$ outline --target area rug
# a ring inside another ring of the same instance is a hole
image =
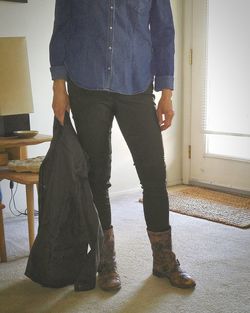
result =
[[[221,192],[199,187],[188,186],[178,190],[172,190],[169,188],[168,192],[169,194],[170,210],[174,212],[187,215],[205,219],[216,222],[241,228],[250,228],[250,198]]]

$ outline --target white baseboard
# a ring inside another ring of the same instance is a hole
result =
[[[112,192],[109,193],[110,197],[111,198],[112,198],[126,194],[134,193],[137,192],[141,192],[142,194],[142,189],[140,187],[136,187],[136,188],[127,189],[118,191]]]
[[[128,189],[112,192],[110,192],[110,196],[111,198],[119,196],[126,194],[134,193],[137,192],[141,192],[142,194],[142,189],[141,187],[138,187],[134,188]],[[182,180],[172,180],[174,181],[170,181],[167,183],[167,187],[169,187],[183,184]]]
[[[232,188],[227,187],[220,185],[215,185],[204,182],[197,181],[193,179],[189,181],[189,185],[193,185],[196,186],[204,187],[218,191],[220,191],[232,194],[243,196],[250,196],[250,191],[248,190],[243,190]]]

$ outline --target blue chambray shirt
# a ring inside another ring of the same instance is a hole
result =
[[[54,27],[50,43],[50,59],[52,79],[70,79],[80,87],[95,90],[105,90],[129,95],[145,91],[150,83],[154,81],[154,90],[159,91],[165,88],[173,89],[174,79],[174,40],[175,34],[170,0],[56,0]]]

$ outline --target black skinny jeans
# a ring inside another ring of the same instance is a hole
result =
[[[101,90],[91,90],[80,88],[70,81],[68,83],[68,89],[72,114],[80,142],[83,148],[89,157],[90,168],[89,175],[89,180],[93,195],[94,202],[97,208],[102,226],[104,230],[111,227],[111,210],[108,189],[111,185],[109,180],[111,175],[111,131],[113,118],[115,116],[121,131],[130,150],[143,191],[143,205],[146,224],[148,230],[156,232],[167,230],[169,227],[169,201],[166,186],[166,170],[161,132],[157,119],[154,100],[153,87],[152,82],[145,92],[140,93],[133,95],[127,95]]]

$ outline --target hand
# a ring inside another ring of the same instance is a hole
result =
[[[53,97],[52,107],[56,118],[57,118],[62,126],[64,124],[64,120],[65,112],[68,111],[69,113],[70,109],[70,106],[69,97],[67,93],[65,85],[65,81],[61,80],[59,80],[54,82],[53,89],[54,92]]]
[[[172,106],[172,102],[171,98],[172,94],[169,90],[168,92],[162,94],[161,98],[160,98],[156,112],[160,127],[161,131],[163,131],[170,127],[172,123],[172,120],[174,116],[174,112]]]

